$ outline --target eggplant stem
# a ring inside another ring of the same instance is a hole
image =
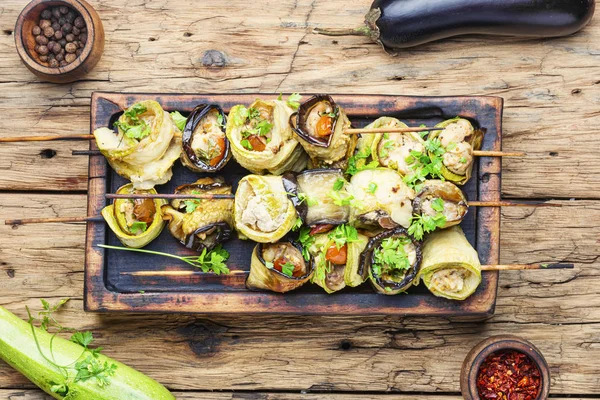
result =
[[[362,27],[347,29],[331,29],[313,28],[313,33],[329,36],[363,36],[370,37],[373,31],[369,27],[365,26],[360,26]]]

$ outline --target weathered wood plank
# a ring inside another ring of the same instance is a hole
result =
[[[384,394],[323,394],[325,393],[313,394],[270,393],[252,392],[254,393],[243,392],[239,393],[199,392],[172,392],[177,399],[188,400],[296,400],[300,399],[307,400],[317,400],[321,399],[340,400],[351,400],[355,399],[362,400],[384,399],[391,398],[397,400],[461,400],[462,396],[424,395]],[[0,398],[10,400],[51,400],[52,398],[38,390],[21,389],[9,389],[5,390],[0,390]],[[573,397],[569,397],[570,400],[582,400],[584,399]],[[557,400],[566,400],[563,398],[554,398]]]
[[[600,381],[596,351],[600,342],[600,264],[596,259],[600,253],[599,228],[595,222],[600,219],[600,201],[564,201],[563,207],[531,210],[508,208],[503,211],[501,262],[571,261],[576,263],[576,270],[509,272],[501,274],[498,304],[495,316],[485,324],[453,322],[438,319],[365,317],[360,319],[333,317],[199,317],[175,315],[104,315],[83,313],[81,303],[84,225],[55,224],[22,226],[17,229],[0,225],[0,303],[25,318],[24,305],[39,308],[39,298],[74,297],[59,318],[75,328],[93,330],[106,353],[143,371],[175,390],[334,390],[458,392],[458,375],[461,362],[474,343],[494,334],[513,333],[531,340],[543,351],[552,369],[554,393],[568,394],[589,393],[600,394]],[[85,212],[85,195],[0,194],[0,221],[8,217],[27,215],[31,217],[81,215]],[[29,386],[23,377],[2,364],[0,368],[0,388]]]
[[[283,91],[433,95],[470,94],[500,95],[506,98],[504,149],[528,151],[528,157],[504,161],[504,195],[512,197],[557,197],[598,198],[599,175],[587,172],[600,169],[600,161],[588,150],[600,144],[594,129],[600,121],[596,105],[600,99],[599,85],[600,21],[596,18],[584,31],[571,37],[545,41],[470,37],[448,40],[404,51],[398,58],[389,57],[376,45],[364,38],[350,37],[333,38],[311,34],[309,29],[316,26],[349,27],[359,25],[371,1],[365,0],[349,3],[342,0],[319,1],[301,0],[260,5],[249,9],[247,3],[239,0],[228,2],[226,13],[220,5],[198,4],[192,0],[114,4],[110,1],[93,2],[104,21],[107,43],[103,59],[86,80],[70,85],[42,84],[22,66],[15,51],[11,30],[17,15],[27,0],[8,0],[3,3],[0,18],[0,37],[0,85],[3,95],[0,101],[0,113],[11,117],[0,122],[0,135],[87,132],[89,121],[89,97],[94,90],[115,90],[145,92],[273,92]],[[0,146],[0,166],[21,166],[0,175],[0,189],[34,190],[44,187],[49,190],[85,190],[86,157],[74,158],[63,164],[46,160],[40,165],[38,154],[41,148],[28,144],[25,150],[14,151],[20,146]],[[54,144],[61,154],[69,144]],[[75,181],[64,181],[70,175]]]

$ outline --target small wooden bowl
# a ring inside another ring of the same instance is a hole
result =
[[[532,361],[536,364],[540,372],[541,378],[541,386],[539,394],[536,400],[546,400],[549,394],[551,381],[550,378],[549,368],[544,358],[541,353],[533,344],[528,341],[512,335],[501,335],[491,337],[481,342],[472,349],[465,359],[462,367],[460,381],[461,391],[465,400],[481,400],[478,391],[476,383],[477,377],[480,367],[483,362],[490,354],[503,350],[516,350],[529,356]]]
[[[14,32],[17,51],[21,59],[28,69],[43,80],[58,83],[65,83],[72,82],[84,76],[95,66],[100,59],[104,48],[105,35],[102,23],[96,11],[85,0],[32,0],[21,12],[17,20]],[[84,20],[87,28],[87,41],[80,56],[74,61],[66,66],[53,68],[43,65],[34,49],[36,44],[32,29],[39,21],[41,12],[47,7],[67,6],[78,12]]]

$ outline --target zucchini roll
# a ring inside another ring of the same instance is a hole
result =
[[[443,165],[441,171],[445,179],[458,185],[463,185],[471,178],[474,160],[473,151],[481,148],[484,134],[482,130],[475,130],[471,123],[465,119],[458,117],[453,119],[441,122],[435,126],[445,129],[438,131],[433,131],[429,134],[428,139],[439,139],[442,147],[445,151],[442,157]]]
[[[235,196],[235,226],[239,233],[245,237],[260,243],[274,243],[278,241],[291,230],[297,219],[297,214],[293,204],[288,198],[283,185],[282,177],[269,175],[265,176],[253,175],[248,175],[240,180]]]
[[[230,239],[233,232],[233,199],[223,199],[205,200],[195,199],[181,200],[177,199],[172,201],[170,205],[166,205],[162,207],[165,217],[169,222],[169,229],[172,235],[182,244],[186,247],[200,252],[204,250],[210,251],[218,244]],[[175,194],[232,194],[232,188],[224,182],[222,178],[205,177],[200,179],[194,183],[180,186],[175,190]]]
[[[351,211],[350,221],[354,226],[366,228],[379,227],[385,229],[391,229],[398,226],[409,227],[412,214],[412,201],[415,196],[414,191],[405,184],[400,174],[394,170],[383,168],[361,170],[351,178],[348,190],[354,201]]]
[[[157,185],[163,184],[169,181],[172,176],[172,165],[180,156],[182,143],[179,130],[168,113],[164,111],[157,101],[147,100],[135,104],[126,110],[114,125],[119,129],[117,134],[109,128],[100,128],[93,132],[99,149],[106,158],[113,169],[120,175],[130,180],[136,189],[150,189]]]
[[[421,244],[410,236],[404,228],[396,228],[396,229],[384,232],[372,238],[361,256],[361,261],[368,272],[369,279],[377,292],[387,295],[394,295],[405,291],[412,286],[420,267],[422,258],[421,249]]]
[[[309,280],[313,273],[313,265],[305,261],[302,254],[302,248],[298,243],[291,241],[281,241],[273,244],[258,244],[254,249],[252,254],[250,272],[246,280],[246,287],[251,290],[269,290],[280,293],[284,293],[295,289],[301,286]]]
[[[231,150],[237,162],[243,167],[256,174],[269,173],[275,175],[279,175],[287,171],[302,171],[307,165],[307,155],[294,137],[289,124],[289,118],[293,110],[282,100],[266,101],[258,99],[247,108],[242,105],[237,105],[232,108],[227,121],[226,134],[231,146]]]
[[[343,189],[347,183],[341,170],[333,169],[318,169],[316,170],[308,170],[299,174],[287,173],[283,175],[283,183],[286,191],[295,206],[299,216],[301,217],[305,225],[312,227],[319,225],[339,225],[349,222],[350,206],[346,204],[337,203],[331,193]]]
[[[220,106],[212,104],[201,104],[196,107],[189,116],[183,132],[181,161],[183,165],[195,172],[214,172],[223,168],[227,163],[231,157],[230,145],[225,133],[226,117]]]
[[[308,252],[311,257],[311,261],[314,266],[314,274],[311,281],[320,286],[329,294],[340,290],[347,286],[354,287],[363,283],[366,278],[366,269],[363,269],[360,262],[361,254],[369,242],[367,237],[357,232],[355,228],[345,225],[341,225],[327,233],[321,233],[310,236],[308,247]]]
[[[122,244],[131,248],[142,248],[158,237],[165,225],[161,208],[167,201],[160,199],[116,199],[114,203],[103,208],[101,212],[109,227],[115,234]],[[117,194],[138,194],[142,193],[157,194],[156,190],[135,190],[132,183],[120,187],[117,191]]]
[[[426,180],[422,185],[420,192],[417,195],[413,202],[413,213],[416,215],[427,215],[435,218],[439,212],[445,217],[445,224],[439,228],[445,228],[459,224],[464,218],[468,211],[468,204],[467,199],[462,190],[452,183],[448,181],[434,180]]]
[[[436,231],[427,236],[423,245],[423,258],[422,267],[417,279],[421,279],[429,290],[436,296],[456,300],[464,300],[475,292],[481,281],[481,267],[477,252],[470,244],[459,226],[455,226],[450,228]]]
[[[308,154],[311,159],[312,168],[322,168],[331,167],[335,163],[337,167],[341,167],[338,162],[343,161],[352,155],[356,146],[357,136],[344,134],[345,129],[350,128],[350,122],[343,109],[337,105],[329,95],[316,95],[301,104],[297,112],[290,117],[290,124],[296,134],[297,139]]]
[[[380,166],[386,167],[396,170],[403,176],[411,174],[413,170],[410,165],[406,160],[411,155],[411,151],[425,152],[425,142],[417,132],[405,132],[403,133],[387,133],[372,135],[369,136],[374,136],[371,146],[371,153],[374,160],[378,161]],[[370,128],[392,128],[409,127],[395,118],[387,117],[381,117],[368,126]]]

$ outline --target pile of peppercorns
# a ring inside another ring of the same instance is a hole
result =
[[[63,67],[75,61],[77,57],[81,55],[84,47],[87,41],[87,29],[84,20],[78,12],[66,6],[62,6],[44,9],[41,13],[39,23],[31,29],[36,41],[35,51],[39,57],[39,61],[44,65],[51,67]]]

